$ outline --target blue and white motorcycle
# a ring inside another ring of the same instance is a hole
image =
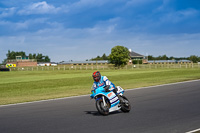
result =
[[[104,87],[100,87],[96,89],[91,91],[92,95],[91,93],[90,97],[95,99],[96,101],[96,107],[99,113],[103,115],[108,115],[110,111],[111,112],[115,111],[120,110],[124,112],[129,112],[131,110],[131,106],[129,100],[123,95],[124,93],[124,89],[123,89],[119,86],[117,86],[116,89],[117,96],[113,91],[107,92],[105,91]]]

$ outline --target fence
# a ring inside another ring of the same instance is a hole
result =
[[[44,66],[30,67],[16,67],[10,68],[10,71],[49,71],[72,70],[113,70],[122,69],[127,70],[148,69],[167,69],[172,68],[176,69],[183,68],[200,68],[200,64],[196,64],[193,63],[189,64],[144,64],[128,65],[123,67],[117,68],[119,67],[115,67],[112,65],[76,65],[72,66],[68,65],[48,66]]]

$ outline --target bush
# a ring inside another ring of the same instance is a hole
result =
[[[132,60],[132,63],[135,64],[142,64],[142,60]]]

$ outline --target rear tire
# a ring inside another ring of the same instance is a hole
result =
[[[119,96],[120,103],[121,107],[121,111],[125,112],[126,113],[130,111],[131,110],[131,106],[129,100],[124,96]]]
[[[107,103],[107,106],[105,106],[103,105],[103,101],[104,100],[100,99],[96,101],[96,107],[99,113],[103,115],[108,115],[109,113],[109,105],[108,104],[110,103]]]

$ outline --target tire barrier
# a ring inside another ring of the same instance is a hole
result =
[[[10,71],[10,69],[8,68],[0,68],[0,71]]]

